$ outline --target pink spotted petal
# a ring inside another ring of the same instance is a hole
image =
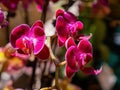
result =
[[[60,9],[58,10],[57,10],[56,14],[56,18],[59,16],[63,16],[64,12],[64,11]]]
[[[77,51],[75,46],[72,46],[68,48],[65,55],[65,61],[66,59],[68,66],[69,64],[69,67],[75,70],[78,70],[79,66],[78,68],[77,58],[76,57]]]
[[[30,31],[30,27],[26,24],[22,24],[18,26],[13,29],[11,33],[10,38],[11,45],[15,48],[16,48],[16,44],[15,46],[16,43],[16,40],[22,36],[27,35],[28,35],[29,31]]]
[[[48,59],[50,55],[49,49],[45,44],[43,48],[36,56],[37,57],[40,59],[44,60]]]
[[[43,24],[41,20],[37,20],[32,26],[31,29],[35,27],[35,26],[39,26],[39,27],[43,28]]]
[[[79,50],[83,53],[92,53],[92,47],[91,43],[87,40],[81,40],[78,44],[78,46],[77,46]]]
[[[83,28],[83,23],[80,21],[78,21],[74,24],[76,24],[76,27],[77,31],[81,31]]]
[[[59,16],[57,19],[56,24],[56,28],[58,36],[61,41],[65,42],[68,37],[67,34],[68,33],[66,29],[66,25],[65,21],[62,16]]]
[[[75,71],[71,69],[67,64],[66,66],[66,75],[69,79],[70,78],[74,75]]]
[[[71,46],[76,46],[76,45],[72,37],[70,37],[66,40],[65,45],[66,49],[67,49]]]
[[[30,36],[33,43],[33,48],[34,54],[38,54],[42,49],[44,45],[45,41],[45,34],[42,27],[41,29],[39,26],[35,26],[37,27],[32,28],[30,33],[29,36],[29,38]]]
[[[100,69],[96,70],[94,68],[90,67],[83,67],[81,68],[82,72],[84,72],[86,74],[90,75],[91,74],[95,74],[96,75],[100,73],[102,70],[102,66]]]

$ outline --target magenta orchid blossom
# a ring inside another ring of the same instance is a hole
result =
[[[44,10],[43,9],[43,5],[44,7],[45,1],[43,0],[35,0],[35,1],[37,5],[37,9],[40,11]],[[54,3],[58,1],[59,0],[48,0],[53,2],[54,2]]]
[[[57,17],[56,24],[56,29],[58,36],[58,44],[59,46],[63,46],[65,43],[65,42],[70,36],[75,37],[77,36],[78,32],[82,30],[83,28],[83,23],[81,21],[77,21],[77,19],[72,13],[65,11],[64,11],[60,9],[56,12],[56,19]]]
[[[7,8],[12,11],[15,11],[17,8],[17,6],[19,2],[19,0],[0,0],[0,4],[1,3]]]
[[[46,39],[44,31],[44,29],[42,21],[39,20],[37,21],[33,24],[31,28],[26,24],[22,24],[14,28],[12,32],[11,31],[10,40],[11,44],[15,49],[16,47],[17,53],[19,53],[25,55],[30,55],[32,53],[37,57],[40,59],[48,59],[50,52],[49,54],[49,50],[48,48],[45,44],[45,39]]]
[[[7,26],[8,25],[8,21],[6,21],[5,15],[3,11],[0,9],[0,29]]]
[[[91,61],[92,57],[93,57],[92,54],[92,46],[88,39],[87,38],[85,39],[80,40],[78,44],[79,45],[76,45],[72,37],[69,37],[66,42],[65,45],[67,49],[65,56],[66,62],[67,62],[66,67],[66,74],[68,78],[71,78],[74,74],[75,73],[79,71],[77,70],[80,70],[86,74],[99,74],[101,72],[101,68],[98,70],[96,70],[92,67],[86,67],[86,64]]]
[[[19,0],[22,2],[24,9],[27,9],[29,5],[33,0]]]
[[[17,8],[20,1],[22,2],[24,9],[27,9],[29,5],[32,1],[33,0],[0,0],[0,4],[1,3],[9,10],[14,12]]]

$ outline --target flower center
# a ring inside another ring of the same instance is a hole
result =
[[[76,35],[76,31],[74,23],[70,23],[69,25],[68,23],[67,30],[68,31],[70,36],[75,36]]]
[[[16,42],[16,44],[17,48],[21,49],[25,54],[30,54],[32,49],[31,46],[32,45],[29,38],[27,37],[23,37],[19,38]]]

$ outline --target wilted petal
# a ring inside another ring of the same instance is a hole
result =
[[[65,25],[66,25],[65,21],[62,16],[59,16],[57,19],[56,24],[56,28],[58,35],[58,36],[60,39],[60,41],[61,39],[64,43],[65,41],[68,37],[67,35],[67,31]]]
[[[29,36],[29,38],[30,36],[33,43],[33,48],[34,54],[38,54],[40,52],[44,45],[45,41],[45,32],[44,34],[43,28],[42,28],[38,26],[37,26],[33,28],[32,28],[30,33]],[[32,48],[32,47],[31,46],[31,48]]]
[[[18,26],[13,29],[11,33],[10,38],[11,45],[15,48],[16,48],[16,40],[21,37],[21,36],[26,35],[29,33],[30,27],[26,24],[22,24]]]
[[[74,75],[75,71],[71,69],[67,64],[66,66],[66,75],[69,79],[70,78]]]
[[[90,67],[83,67],[81,68],[82,72],[84,72],[86,74],[93,74],[97,75],[98,74],[102,71],[102,66],[100,69],[96,70],[94,68]]]
[[[27,9],[29,5],[31,2],[31,0],[21,0],[23,5],[24,9]]]
[[[76,60],[77,59],[76,56],[77,51],[75,46],[72,46],[68,48],[65,55],[65,61],[66,59],[68,66],[69,64],[69,67],[75,70],[78,70],[79,66],[78,68],[78,64]]]
[[[49,49],[45,44],[41,51],[37,54],[35,55],[40,59],[45,60],[49,58],[50,54]]]
[[[36,21],[35,22],[32,26],[31,29],[35,27],[35,26],[39,26],[39,27],[43,28],[43,24],[41,20],[38,20]]]
[[[79,46],[77,46],[79,50],[83,53],[92,53],[92,47],[91,43],[87,40],[81,40],[78,45]]]
[[[71,46],[76,46],[76,45],[72,37],[70,37],[66,40],[65,45],[66,49],[67,49]]]

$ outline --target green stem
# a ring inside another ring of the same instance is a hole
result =
[[[50,52],[50,56],[56,67],[55,76],[55,88],[58,90],[60,90],[59,85],[58,78],[59,80],[59,62],[57,58],[54,54],[52,50],[51,43],[51,37],[47,37],[47,44],[49,48]]]
[[[56,68],[55,77],[55,86],[57,90],[60,90],[59,83],[58,78],[59,80],[59,66],[57,64]]]

